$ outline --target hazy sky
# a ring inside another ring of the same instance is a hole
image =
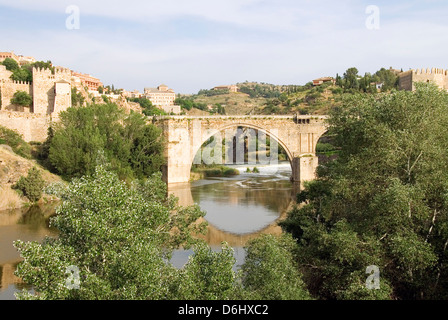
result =
[[[382,67],[407,70],[411,68],[448,68],[448,0],[355,1],[351,0],[178,0],[149,1],[59,0],[0,0],[0,20],[2,27],[0,39],[0,51],[13,51],[17,54],[34,56],[37,60],[50,60],[55,64],[99,77],[104,83],[129,90],[151,87],[164,83],[180,93],[195,93],[200,89],[208,89],[218,85],[248,81],[302,85],[316,77],[341,75],[348,67],[357,67],[361,74],[377,71]],[[67,10],[71,5],[79,10],[79,26],[74,11]],[[372,4],[380,12],[366,10]]]

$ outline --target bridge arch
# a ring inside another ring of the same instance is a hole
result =
[[[258,125],[251,124],[251,123],[242,122],[238,123],[226,124],[219,128],[205,134],[201,138],[201,143],[194,147],[192,154],[191,164],[193,164],[194,159],[202,146],[205,142],[218,133],[221,133],[228,129],[240,128],[239,127],[252,129],[256,130],[265,134],[271,138],[276,140],[276,141],[285,151],[287,155],[288,160],[292,166],[293,153],[289,149],[288,147],[272,130],[266,129]]]

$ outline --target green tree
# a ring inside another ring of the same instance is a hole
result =
[[[193,300],[223,300],[235,298],[240,291],[240,288],[237,283],[237,273],[232,269],[235,263],[235,259],[233,253],[233,249],[226,244],[222,244],[222,250],[217,252],[214,251],[204,243],[199,243],[195,248],[195,254],[190,258],[188,262],[177,275],[178,278],[173,289],[176,299]]]
[[[98,166],[93,175],[73,180],[59,196],[65,200],[49,223],[60,231],[57,238],[46,238],[42,243],[17,241],[15,245],[24,259],[17,268],[16,274],[34,287],[36,295],[25,290],[17,295],[19,299],[149,299],[164,299],[172,297],[171,291],[175,286],[172,282],[176,277],[177,270],[167,262],[171,251],[181,245],[187,248],[197,242],[191,235],[204,230],[204,225],[194,223],[203,214],[197,205],[185,208],[177,206],[177,200],[173,197],[166,198],[166,185],[162,182],[160,173],[153,175],[144,183],[134,183],[129,186],[120,180],[117,175],[107,170],[102,166]],[[69,266],[75,266],[79,272],[79,287],[67,286],[68,275],[66,271]]]
[[[388,69],[382,68],[374,74],[377,76],[379,80],[378,81],[383,83],[383,85],[382,90],[385,91],[393,89],[398,89],[398,76],[390,70]]]
[[[359,89],[358,70],[357,68],[353,67],[347,69],[343,76],[343,79],[344,89],[355,89],[355,90]]]
[[[129,162],[136,177],[140,179],[149,176],[153,173],[160,170],[161,165],[163,165],[165,161],[162,153],[163,149],[163,145],[161,137],[161,130],[153,125],[149,125],[146,123],[146,119],[137,113],[133,112],[125,119],[125,125],[123,134],[124,138],[130,141],[130,151]]]
[[[111,164],[112,168],[122,179],[139,177],[144,178],[159,170],[164,161],[162,155],[163,146],[161,134],[161,130],[151,124],[147,123],[145,117],[136,113],[126,115],[123,109],[112,103],[92,105],[86,107],[70,108],[60,114],[60,122],[54,129],[54,133],[50,143],[48,159],[57,172],[67,178],[78,177],[87,174],[92,174],[96,165],[98,151],[104,151],[105,156]]]
[[[24,91],[16,91],[14,94],[12,99],[11,100],[11,104],[28,107],[32,105],[33,101],[32,96],[31,98],[30,94]]]
[[[19,68],[13,71],[13,74],[11,75],[11,79],[15,81],[30,82],[31,84],[32,80],[32,72],[28,69],[24,67],[20,68]]]
[[[41,175],[41,171],[35,167],[32,167],[28,172],[27,177],[21,176],[19,180],[14,187],[22,191],[25,196],[32,202],[38,201],[42,196],[45,183]]]
[[[82,106],[84,103],[85,99],[80,91],[79,93],[76,87],[72,87],[71,90],[71,103],[73,107],[78,106]]]
[[[10,71],[14,71],[20,68],[19,64],[13,59],[11,58],[5,58],[2,63],[6,68],[6,69]]]
[[[29,144],[23,140],[22,135],[15,131],[5,127],[0,126],[0,144],[7,144],[12,148],[15,153],[25,158],[30,159],[31,157],[31,148]]]
[[[242,282],[244,289],[244,293],[251,299],[284,300],[307,300],[311,298],[298,270],[292,254],[295,243],[291,236],[285,235],[278,237],[270,235],[264,235],[250,241],[246,247],[246,256],[245,261],[242,267]]]
[[[318,168],[318,180],[308,183],[297,199],[304,205],[290,212],[282,227],[296,238],[298,245],[296,256],[310,292],[317,297],[328,299],[385,299],[389,298],[408,299],[446,299],[448,295],[447,287],[448,275],[447,265],[448,221],[447,195],[448,191],[448,116],[446,109],[448,102],[448,94],[431,85],[421,83],[414,92],[394,91],[389,95],[377,96],[356,94],[345,99],[342,107],[335,108],[331,113],[329,121],[330,130],[334,135],[333,143],[340,151],[336,160]],[[377,265],[381,273],[379,290],[367,290],[364,284],[367,277],[365,270],[368,265]]]

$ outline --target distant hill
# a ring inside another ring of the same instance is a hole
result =
[[[200,90],[196,95],[180,96],[179,101],[187,104],[185,111],[189,114],[200,111],[201,114],[225,114],[229,115],[266,114],[314,114],[318,115],[327,114],[331,108],[340,104],[344,95],[350,95],[355,93],[368,94],[375,94],[379,92],[387,92],[398,87],[398,74],[402,71],[382,68],[373,74],[366,73],[362,76],[358,75],[358,70],[353,67],[346,70],[342,76],[337,75],[330,81],[321,84],[313,85],[313,82],[309,82],[304,85],[277,85],[260,82],[242,82],[236,84],[240,92],[229,92],[225,90]]]
[[[201,94],[182,97],[193,101],[197,106],[186,112],[186,114],[199,114],[203,115],[217,113],[217,105],[223,107],[226,115],[246,115],[251,114],[255,115],[266,114],[292,114],[296,113],[309,114],[324,114],[334,103],[336,99],[332,89],[337,89],[335,85],[331,87],[324,85],[321,87],[313,87],[311,83],[305,86],[290,85],[292,86],[278,85],[252,82],[250,83],[246,82],[237,84],[241,91],[236,93],[222,92],[221,94],[213,95],[204,94],[204,89]]]

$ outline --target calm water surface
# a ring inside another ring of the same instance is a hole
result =
[[[291,173],[289,162],[274,166],[258,167],[261,173],[245,173],[246,166],[233,166],[240,170],[241,174],[230,178],[210,178],[189,183],[169,185],[169,192],[177,196],[181,205],[190,205],[196,203],[206,212],[205,218],[209,224],[208,231],[204,238],[214,250],[219,250],[223,241],[229,243],[234,249],[237,262],[235,268],[243,262],[245,253],[243,248],[247,241],[263,233],[278,234],[282,231],[277,225],[278,220],[284,217],[296,191],[289,180]],[[29,287],[12,274],[21,259],[19,254],[13,246],[13,241],[19,239],[25,241],[42,241],[45,236],[57,236],[57,230],[49,228],[49,217],[54,214],[57,203],[40,207],[2,212],[0,210],[0,300],[15,299],[14,292]],[[176,250],[173,256],[172,263],[179,268],[188,261],[188,256],[193,252],[189,250]]]

